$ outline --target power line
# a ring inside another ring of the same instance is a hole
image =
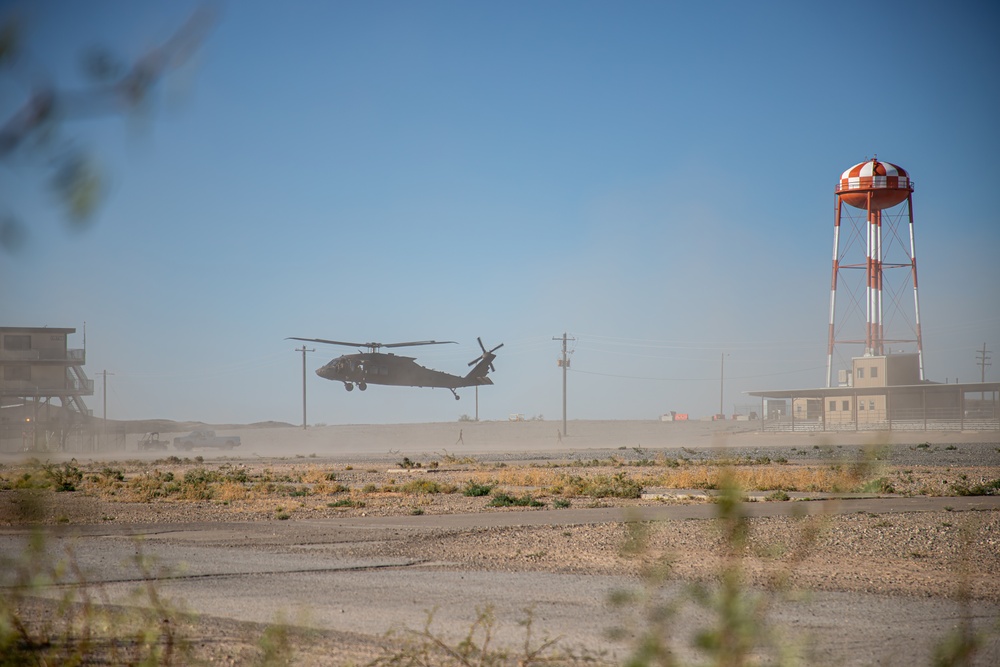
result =
[[[717,381],[716,377],[685,378],[641,376],[606,373],[576,369],[571,368],[570,370],[575,373],[625,379],[673,382],[696,382]],[[815,366],[813,367],[781,372],[738,376],[730,376],[730,380],[742,380],[796,374],[816,370],[825,369],[825,366]]]

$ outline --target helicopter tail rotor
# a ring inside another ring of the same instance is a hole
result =
[[[471,361],[468,365],[476,367],[469,373],[469,378],[481,378],[485,379],[488,372],[495,372],[495,368],[492,363],[496,356],[495,352],[503,346],[503,342],[491,349],[487,350],[481,339],[477,337],[477,340],[482,351],[482,355]]]

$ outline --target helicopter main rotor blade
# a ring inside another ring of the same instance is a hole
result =
[[[286,339],[297,340],[308,342],[331,344],[352,347],[364,347],[381,346],[378,344],[365,343],[363,344],[348,342],[336,341],[324,339],[312,338],[290,337],[286,337]]]
[[[457,344],[457,341],[435,341],[432,340],[428,341],[421,341],[385,344],[375,344],[371,343],[367,345],[377,345],[381,347],[390,348],[416,346],[442,344]]]
[[[359,348],[366,348],[372,351],[382,348],[391,348],[442,344],[457,344],[457,341],[418,341],[386,344],[375,342],[357,343],[314,338],[288,337],[286,339],[298,340],[308,342],[331,344]]]

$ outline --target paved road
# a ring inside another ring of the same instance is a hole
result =
[[[68,546],[90,579],[102,582],[111,599],[126,600],[139,581],[128,564],[138,550],[135,536],[141,536],[141,550],[164,566],[158,586],[163,594],[185,600],[189,610],[212,617],[266,623],[284,619],[306,626],[377,636],[400,624],[419,629],[428,610],[436,609],[435,626],[456,637],[467,629],[478,608],[491,603],[500,621],[500,639],[514,643],[524,639],[517,622],[526,606],[533,605],[538,626],[565,638],[567,646],[607,649],[624,656],[626,647],[607,638],[611,626],[643,627],[642,621],[607,604],[612,591],[637,587],[637,581],[623,577],[535,572],[468,571],[442,563],[425,563],[399,558],[356,558],[347,553],[352,543],[401,540],[426,531],[498,526],[567,525],[619,521],[627,516],[645,519],[702,519],[714,516],[714,508],[706,505],[662,506],[629,512],[609,508],[317,520],[132,526],[84,526],[55,531],[49,547],[61,555]],[[782,634],[812,656],[811,664],[892,665],[927,664],[932,644],[954,626],[962,611],[956,602],[934,598],[896,597],[850,593],[812,593],[806,598],[780,602],[769,617],[782,628]],[[744,507],[755,517],[791,513],[914,512],[953,509],[1000,509],[1000,497],[862,499],[791,503],[750,503]],[[703,611],[688,603],[676,620],[678,637],[708,623]],[[0,529],[0,549],[6,554],[16,553],[28,532],[23,529]],[[1000,606],[977,602],[971,610],[981,626],[1000,619]],[[993,640],[982,665],[1000,663],[1000,644]],[[665,594],[681,595],[680,583]]]

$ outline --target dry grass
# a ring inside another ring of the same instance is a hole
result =
[[[274,512],[277,507],[340,512],[398,514],[417,502],[431,511],[485,511],[488,501],[459,493],[470,485],[483,485],[514,496],[556,497],[564,502],[574,498],[622,498],[629,504],[647,502],[637,499],[642,489],[720,489],[725,470],[743,492],[786,493],[858,492],[912,495],[959,495],[966,489],[988,488],[996,476],[982,469],[925,467],[906,469],[885,465],[877,452],[853,462],[839,464],[770,462],[765,459],[743,459],[724,466],[722,459],[704,460],[649,458],[630,464],[614,459],[579,461],[567,464],[461,465],[449,470],[391,471],[291,462],[208,462],[174,458],[147,463],[132,461],[109,463],[51,465],[35,460],[0,469],[0,489],[36,489],[44,493],[65,491],[114,503],[168,503],[176,507],[205,503],[227,512]],[[345,504],[332,508],[330,502],[347,498],[354,501],[353,508]]]
[[[677,489],[720,489],[724,473],[731,475],[738,487],[744,490],[765,491],[777,490],[809,492],[840,492],[854,489],[862,480],[852,472],[838,467],[822,466],[740,466],[729,468],[722,466],[687,466],[668,470],[648,478],[645,486],[654,486]]]

